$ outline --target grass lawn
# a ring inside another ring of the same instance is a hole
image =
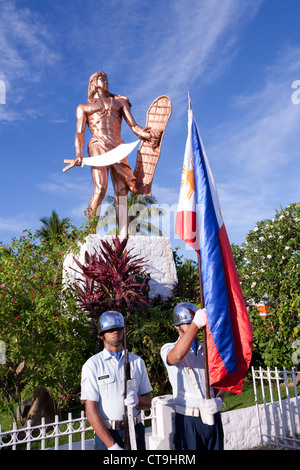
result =
[[[241,394],[237,394],[226,392],[225,398],[223,406],[220,412],[225,412],[247,407],[254,406],[255,402],[254,391],[252,383],[245,383]]]

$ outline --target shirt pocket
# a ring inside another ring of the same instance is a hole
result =
[[[98,382],[100,394],[101,397],[106,399],[110,396],[115,383],[115,377],[109,374],[102,374],[102,375],[98,377]]]
[[[139,392],[141,381],[141,374],[140,374],[136,371],[131,371],[131,378],[130,376],[132,383],[132,388],[137,392],[135,393],[139,394]]]

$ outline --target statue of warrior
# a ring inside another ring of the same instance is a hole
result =
[[[76,114],[77,120],[77,125],[75,139],[75,146],[76,154],[75,165],[80,166],[83,158],[84,136],[86,125],[87,124],[92,135],[88,145],[88,151],[89,157],[103,154],[123,143],[121,136],[121,126],[123,117],[132,130],[140,139],[149,141],[153,138],[150,130],[143,129],[141,126],[137,125],[131,113],[131,105],[127,97],[113,94],[108,91],[108,79],[105,73],[100,71],[93,74],[90,78],[88,92],[88,102],[78,105]],[[94,192],[89,203],[89,210],[94,216],[104,198],[107,190],[108,180],[108,171],[110,170],[116,201],[118,217],[119,196],[127,196],[128,191],[137,192],[135,185],[136,178],[132,173],[126,156],[123,160],[110,166],[91,167],[91,171],[94,188]]]
[[[92,166],[93,159],[88,163],[89,158],[84,158],[83,153],[85,129],[87,124],[92,136],[88,144],[88,157],[98,157],[101,161],[101,156],[123,144],[121,137],[121,126],[123,117],[135,135],[141,140],[141,145],[138,151],[135,172],[132,173],[127,156],[123,156],[119,161],[106,164],[100,163],[91,167],[91,171],[94,188],[94,192],[89,203],[89,217],[98,216],[101,204],[106,194],[108,183],[108,173],[110,169],[116,204],[116,211],[117,221],[120,231],[120,221],[121,215],[126,219],[128,214],[121,214],[120,206],[122,201],[126,200],[126,207],[123,211],[127,212],[127,197],[128,191],[141,194],[150,195],[152,180],[159,155],[162,138],[168,119],[171,113],[171,103],[169,97],[161,96],[154,101],[148,111],[147,125],[143,128],[136,123],[131,111],[131,105],[127,97],[114,94],[108,91],[108,76],[104,72],[100,71],[93,74],[89,79],[88,94],[88,102],[78,105],[76,113],[77,123],[76,128],[75,143],[76,159],[63,161],[70,163],[63,171],[76,166],[81,166],[83,162]]]

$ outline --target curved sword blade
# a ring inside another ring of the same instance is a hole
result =
[[[98,167],[111,165],[120,161],[130,154],[138,144],[141,141],[139,140],[128,144],[124,143],[120,145],[114,149],[103,154],[92,157],[83,158],[82,163],[82,167],[86,166],[85,165]]]

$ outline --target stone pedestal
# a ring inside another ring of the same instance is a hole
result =
[[[150,290],[149,295],[150,299],[160,294],[164,300],[172,295],[172,289],[177,280],[177,276],[175,264],[169,238],[161,236],[154,237],[142,236],[133,236],[128,238],[127,249],[132,251],[133,254],[145,259],[145,270],[151,277],[149,284]],[[84,256],[86,250],[91,254],[101,245],[101,240],[112,240],[111,236],[96,235],[88,235],[84,244],[82,244],[80,252],[76,256],[79,262],[84,263]],[[64,277],[68,277],[71,282],[76,279],[80,278],[80,275],[71,268],[79,270],[73,258],[74,254],[70,254],[65,257],[63,273]]]

